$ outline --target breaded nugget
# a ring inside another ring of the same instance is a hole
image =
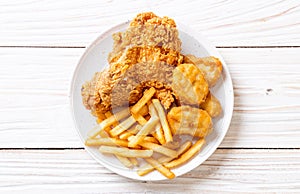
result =
[[[184,58],[184,63],[192,63],[196,65],[203,73],[206,80],[209,86],[210,87],[214,86],[220,77],[221,76],[222,68],[222,64],[219,59],[211,56],[209,57],[200,58],[196,57],[193,55],[186,55]]]
[[[219,101],[216,97],[211,94],[211,91],[207,96],[204,102],[202,103],[201,103],[200,107],[208,112],[208,113],[211,117],[215,117],[219,116],[222,111],[222,109],[221,105]]]
[[[209,132],[212,127],[212,120],[208,113],[204,110],[188,106],[181,106],[179,107],[173,107],[167,115],[167,119],[168,121],[173,134],[186,134],[199,137],[205,137]]]
[[[208,85],[202,73],[195,65],[191,64],[182,64],[178,66],[177,66],[173,72],[172,88],[178,97],[181,104],[189,104],[198,105],[204,102],[205,98],[209,92]]]

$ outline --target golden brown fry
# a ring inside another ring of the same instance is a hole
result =
[[[89,137],[93,138],[97,136],[101,130],[105,129],[115,123],[119,120],[123,119],[128,116],[130,115],[130,113],[128,109],[126,108],[124,109],[112,116],[104,120],[98,125],[91,130],[88,134]]]
[[[132,158],[127,158],[122,156],[116,155],[115,155],[118,160],[126,167],[128,168],[132,168],[134,164],[132,163],[130,159]]]
[[[137,122],[141,125],[145,125],[147,122],[147,121],[142,115],[138,114],[132,114],[133,117],[136,121]]]
[[[135,166],[139,166],[138,160],[136,158],[130,157],[129,159],[131,163]]]
[[[172,150],[179,148],[180,146],[180,142],[176,141],[171,141],[173,142],[169,142],[165,144],[164,145],[164,146],[170,149],[174,149]]]
[[[127,140],[129,137],[134,135],[134,134],[129,132],[127,131],[129,130],[125,131],[119,135],[119,138],[123,140]]]
[[[144,94],[140,100],[132,107],[131,111],[133,114],[137,114],[141,109],[152,97],[155,93],[156,92],[155,88],[151,87],[151,88],[145,91]]]
[[[153,99],[152,102],[157,112],[160,119],[161,125],[164,133],[165,141],[167,142],[171,142],[173,139],[171,131],[168,123],[167,120],[164,109],[158,99]]]
[[[139,144],[139,142],[141,142],[144,138],[146,136],[152,131],[150,130],[153,130],[155,125],[158,123],[158,118],[156,117],[152,117],[140,130],[136,135],[131,137],[129,141],[129,147],[133,147]]]
[[[130,157],[143,158],[147,158],[152,156],[153,152],[152,150],[142,150],[130,149],[121,147],[105,146],[101,146],[99,149],[100,152],[102,153],[113,154],[125,157]]]
[[[114,115],[109,111],[108,111],[105,113],[103,114],[107,117],[105,118],[108,118],[112,116]],[[115,127],[120,123],[118,121],[114,123],[113,122],[112,126]]]
[[[164,145],[166,142],[164,135],[163,130],[160,123],[158,123],[155,128],[155,130],[152,134],[159,142],[161,145]]]
[[[105,138],[109,137],[109,135],[105,130],[101,130],[99,133],[99,136],[103,138]]]
[[[204,102],[202,103],[201,103],[200,107],[206,111],[207,111],[207,112],[211,117],[215,117],[219,116],[222,111],[222,108],[220,103],[218,99],[210,93],[209,93],[206,98]]]
[[[117,126],[111,130],[110,131],[111,136],[115,137],[116,136],[120,134],[124,131],[131,127],[135,122],[135,119],[131,116],[122,122]]]
[[[126,147],[128,147],[128,141],[123,140],[114,138],[99,138],[95,139],[87,139],[85,143],[85,145],[90,146],[98,146],[105,145],[112,146],[116,145]]]
[[[149,142],[155,143],[158,144],[159,143],[156,138],[150,136],[146,136],[144,139],[144,141]]]
[[[138,144],[147,149],[149,149],[162,154],[167,156],[175,158],[178,155],[176,151],[165,147],[158,144],[154,144],[156,143],[142,141]]]
[[[147,105],[144,105],[139,111],[138,113],[142,116],[146,116],[149,112],[148,107]]]
[[[156,169],[163,175],[169,179],[173,179],[175,176],[175,174],[167,168],[154,159],[152,158],[145,158],[146,162],[147,162],[153,167]]]
[[[172,168],[176,167],[185,163],[189,160],[197,153],[200,151],[205,142],[206,141],[202,138],[201,138],[189,149],[178,158],[170,162],[164,164],[164,166],[169,167],[167,168]]]
[[[153,171],[154,169],[155,168],[150,165],[151,164],[147,164],[138,169],[137,173],[141,176],[143,176]],[[182,145],[180,147],[177,152],[178,156],[179,156],[183,153],[185,152],[191,147],[192,143],[191,141],[188,141],[186,142]],[[164,156],[163,156],[159,158],[158,161],[161,164],[169,162],[175,158]]]

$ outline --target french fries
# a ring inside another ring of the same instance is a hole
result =
[[[137,173],[139,174],[137,175],[143,176],[153,171],[155,168],[149,164],[148,164],[138,169]],[[177,155],[180,155],[185,152],[191,147],[192,143],[191,141],[189,141],[185,142],[179,149],[178,148]],[[163,156],[159,158],[158,161],[161,164],[169,162],[175,158],[164,156]]]
[[[98,125],[91,130],[88,134],[89,137],[93,138],[97,136],[101,130],[111,126],[113,124],[117,122],[117,121],[122,119],[130,115],[130,112],[126,108],[121,111],[110,117],[104,120]]]
[[[140,130],[136,135],[131,137],[129,140],[129,147],[133,147],[135,146],[145,138],[145,136],[149,134],[154,127],[158,122],[158,118],[156,117],[150,117],[152,118],[148,121],[147,122]]]
[[[143,141],[138,144],[147,149],[149,149],[162,154],[170,157],[174,157],[173,158],[177,157],[177,153],[176,151],[165,147],[151,142],[147,142]]]
[[[140,165],[138,158],[142,158],[147,164],[139,168],[137,172],[141,177],[151,172],[156,169],[158,171],[164,176],[170,179],[174,178],[175,174],[170,169],[177,167],[185,163],[200,151],[205,142],[205,139],[195,133],[191,133],[196,130],[187,126],[181,127],[179,122],[174,122],[170,119],[167,120],[165,111],[158,99],[152,99],[155,92],[155,88],[151,88],[145,91],[143,97],[134,105],[130,109],[125,109],[119,112],[114,115],[109,111],[104,114],[105,118],[98,118],[98,121],[102,120],[88,135],[85,144],[88,146],[99,146],[99,152],[106,154],[113,154],[126,168],[133,168]],[[194,144],[190,141],[186,141],[182,145],[180,135],[189,133],[188,134],[193,136],[199,138]],[[175,129],[180,129],[181,131],[188,131],[185,133],[180,133]],[[155,151],[157,154],[153,155]]]
[[[165,164],[163,165],[169,168],[173,168],[178,166],[181,165],[186,162],[190,159],[197,153],[198,153],[204,144],[205,142],[204,138],[200,139],[188,150],[184,153],[177,159],[172,161]]]
[[[132,158],[127,158],[122,156],[116,155],[115,155],[118,160],[126,167],[129,168],[134,168],[132,167],[137,165],[134,165],[130,159]]]
[[[111,131],[110,129],[110,133],[112,136],[116,136],[120,134],[124,131],[128,129],[136,122],[134,118],[132,117],[134,116],[131,116],[125,120],[118,125],[114,128]]]
[[[130,149],[122,147],[106,146],[100,146],[99,149],[100,152],[103,153],[110,154],[114,154],[120,156],[127,157],[144,158],[148,158],[152,156],[153,152],[153,150],[142,150]]]
[[[167,168],[154,159],[152,158],[145,158],[145,159],[150,165],[156,169],[162,174],[166,177],[170,179],[173,179],[175,176],[175,174]]]

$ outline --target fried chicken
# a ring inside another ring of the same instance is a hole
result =
[[[151,12],[146,12],[148,13],[143,13],[139,14],[132,20],[128,29],[124,32],[115,33],[113,36],[114,42],[113,49],[108,58],[110,64],[114,58],[121,56],[124,51],[128,48],[144,46],[153,47],[160,47],[178,52],[182,51],[181,50],[181,41],[178,36],[178,31],[175,22],[171,18],[165,17],[160,17]]]

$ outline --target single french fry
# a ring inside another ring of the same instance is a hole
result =
[[[152,102],[150,101],[147,103],[148,107],[149,113],[151,117],[157,116],[158,117],[157,111],[156,110]]]
[[[143,176],[153,171],[155,168],[150,165],[151,164],[147,164],[138,169],[137,173],[139,174],[137,175]],[[178,156],[179,156],[183,153],[187,151],[191,146],[192,145],[191,141],[188,141],[186,142],[182,145],[180,147],[177,152]],[[158,162],[162,164],[165,163],[169,162],[175,158],[164,156],[163,156],[158,159]]]
[[[125,157],[130,157],[143,158],[147,158],[152,156],[153,152],[152,150],[138,150],[125,148],[121,147],[105,146],[101,146],[99,149],[100,152],[102,153],[113,154]]]
[[[164,164],[165,166],[169,168],[173,168],[183,164],[184,163],[191,159],[194,155],[200,151],[205,142],[206,141],[202,138],[201,138],[189,149],[178,158],[170,162]]]
[[[95,139],[87,139],[85,143],[85,145],[90,146],[98,146],[105,145],[112,146],[116,145],[126,147],[128,147],[128,141],[123,140],[114,138],[99,138]]]
[[[173,142],[169,142],[165,144],[164,145],[164,146],[170,149],[176,149],[180,147],[180,142],[176,141],[171,141]]]
[[[97,115],[97,120],[96,121],[98,124],[102,122],[102,121],[106,119],[106,118],[105,114],[99,113]]]
[[[133,126],[129,129],[123,132],[119,135],[119,138],[124,140],[128,140],[128,138],[136,134],[137,134],[140,129],[139,127],[140,127],[138,124],[137,126]]]
[[[105,130],[101,130],[99,133],[99,136],[103,138],[105,138],[109,137],[109,135]]]
[[[110,135],[112,135],[114,137],[120,134],[124,131],[131,127],[135,122],[135,119],[131,116],[125,120],[118,125],[112,129],[110,131]]]
[[[171,131],[168,123],[166,117],[164,110],[164,109],[158,99],[153,99],[152,102],[157,112],[160,119],[161,124],[163,129],[166,142],[171,142],[173,139]]]
[[[165,147],[158,144],[157,144],[150,142],[148,142],[142,141],[138,144],[147,149],[149,149],[162,154],[167,156],[175,158],[178,155],[176,151]]]
[[[152,158],[145,158],[145,161],[149,163],[150,165],[156,169],[163,175],[169,179],[173,179],[175,176],[175,174],[169,169],[164,166],[154,159]]]
[[[144,138],[144,137],[148,135],[157,123],[159,121],[157,117],[152,117],[140,130],[136,135],[131,137],[129,141],[129,147],[133,147],[139,144],[139,142],[141,142]]]
[[[133,117],[136,121],[137,122],[142,125],[144,125],[148,122],[147,121],[143,116],[138,113],[139,114],[132,114]]]
[[[137,158],[130,157],[129,159],[131,163],[135,166],[139,166],[139,164]]]
[[[119,139],[126,140],[130,137],[134,135],[134,134],[127,131],[122,132],[119,136]]]
[[[139,111],[138,113],[143,116],[145,116],[149,113],[148,106],[146,105],[144,105]]]
[[[105,112],[107,113],[104,113],[107,119],[108,118],[114,115],[109,111]],[[118,121],[114,123],[113,122],[112,126],[115,127],[120,123]]]
[[[147,142],[150,142],[158,144],[159,143],[156,139],[156,138],[150,136],[146,136],[143,140]]]
[[[130,115],[130,114],[127,108],[124,109],[112,116],[104,120],[98,125],[91,130],[88,134],[88,138],[89,137],[93,138],[97,136],[101,130],[111,126],[111,125],[115,123],[119,120],[123,119],[128,116]]]
[[[151,88],[145,91],[141,99],[132,107],[131,111],[133,114],[137,114],[141,109],[152,97],[155,93],[156,92],[155,88],[151,87]]]
[[[167,142],[166,141],[164,135],[163,130],[160,123],[159,122],[155,128],[155,130],[154,134],[156,135],[156,138],[162,146],[163,145]]]
[[[115,155],[118,160],[126,167],[129,168],[131,168],[135,165],[131,162],[130,158],[122,157],[124,156]]]

